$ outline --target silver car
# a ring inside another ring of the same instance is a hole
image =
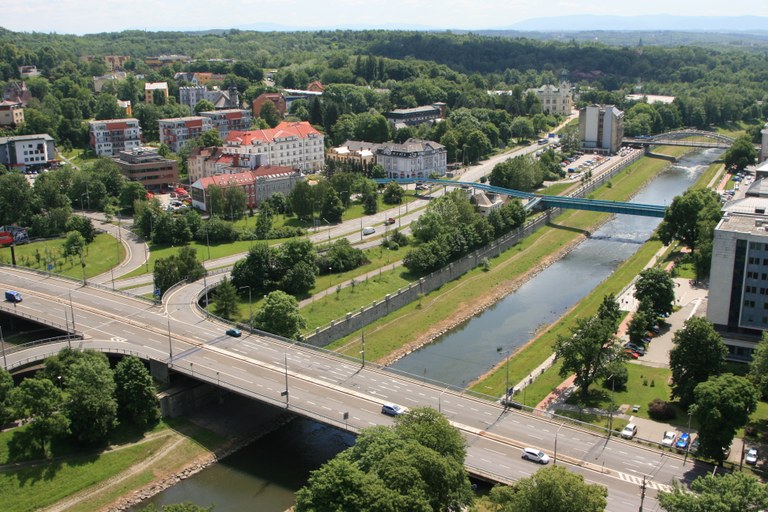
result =
[[[539,449],[527,447],[522,450],[522,458],[536,462],[542,464],[547,464],[549,461],[549,456]]]

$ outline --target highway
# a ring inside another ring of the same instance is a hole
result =
[[[25,299],[20,304],[1,303],[0,308],[56,326],[65,324],[65,315],[74,316],[75,330],[85,336],[85,341],[71,341],[73,346],[117,353],[130,353],[169,364],[173,370],[336,426],[356,431],[377,424],[389,424],[392,420],[380,413],[381,403],[392,402],[409,407],[430,406],[442,412],[465,436],[468,446],[467,467],[472,473],[510,482],[539,470],[538,466],[520,458],[520,447],[535,446],[554,456],[556,444],[558,462],[609,488],[609,511],[637,510],[640,502],[640,485],[644,475],[649,475],[644,508],[654,510],[656,492],[679,478],[687,482],[711,468],[688,463],[683,467],[683,458],[632,442],[613,439],[554,423],[542,417],[502,408],[499,404],[405,376],[358,360],[350,360],[267,336],[245,334],[241,339],[224,335],[225,325],[208,319],[193,305],[202,288],[201,281],[171,291],[163,305],[155,305],[128,295],[67,280],[3,266],[0,276],[0,285],[20,291]],[[4,362],[11,369],[56,352],[68,342],[5,353]]]

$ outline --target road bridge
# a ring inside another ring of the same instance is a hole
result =
[[[520,458],[520,447],[535,446],[545,450],[570,468],[609,487],[609,510],[636,510],[637,475],[654,475],[649,491],[650,497],[676,479],[687,481],[710,470],[709,466],[684,466],[681,458],[636,444],[614,439],[566,424],[553,424],[550,418],[503,408],[498,401],[439,383],[426,381],[366,362],[363,345],[360,359],[350,359],[257,331],[236,339],[223,334],[228,325],[209,317],[196,305],[203,292],[203,283],[197,282],[177,288],[165,296],[163,305],[56,276],[4,266],[0,274],[0,285],[20,291],[25,297],[21,304],[0,303],[0,313],[33,318],[39,322],[61,328],[61,316],[70,315],[64,326],[84,338],[3,350],[3,364],[12,371],[35,363],[67,346],[82,350],[88,348],[114,354],[132,354],[150,361],[152,366],[176,372],[353,432],[378,424],[391,424],[392,420],[380,413],[382,403],[393,402],[409,407],[430,406],[443,413],[468,441],[467,469],[473,475],[509,483],[538,469]]]
[[[708,131],[691,129],[687,129],[668,132],[652,136],[644,136],[624,137],[622,141],[624,145],[638,145],[647,147],[663,145],[670,146],[679,146],[701,148],[707,148],[728,149],[735,142],[734,138]],[[701,137],[711,139],[707,141],[697,141],[685,140],[693,137]]]

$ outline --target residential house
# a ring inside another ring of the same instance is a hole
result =
[[[126,62],[130,59],[130,56],[124,55],[116,55],[96,56],[90,55],[81,57],[82,60],[86,62],[92,62],[96,60],[103,60],[110,71],[124,70]]]
[[[182,146],[188,142],[199,137],[204,133],[214,128],[212,121],[208,117],[200,116],[192,116],[188,117],[159,119],[159,132],[160,142],[167,145],[173,151],[178,153]]]
[[[480,214],[487,216],[494,210],[502,207],[504,203],[501,195],[480,190],[475,193],[472,198],[476,208]]]
[[[260,166],[267,164],[266,154],[252,155],[233,152],[232,148],[222,147],[208,147],[204,148],[193,148],[187,160],[187,165],[189,181],[193,183],[202,178],[220,174],[243,172],[245,170],[253,170]]]
[[[284,121],[272,129],[240,131],[232,131],[225,140],[225,145],[233,152],[242,154],[263,155],[269,165],[278,166],[287,166],[304,172],[322,170],[324,163],[324,136],[307,122],[290,122]]]
[[[132,101],[128,100],[123,101],[118,99],[117,101],[118,107],[122,108],[124,111],[126,116],[130,117],[132,114],[132,107],[131,102]]]
[[[319,81],[314,81],[307,85],[307,91],[323,93],[325,89],[325,86]]]
[[[236,87],[231,87],[225,91],[220,89],[215,85],[211,90],[202,84],[197,86],[183,86],[179,88],[179,103],[188,106],[191,113],[194,113],[195,106],[202,100],[207,100],[211,102],[217,110],[239,108],[239,95]]]
[[[539,99],[543,112],[554,115],[570,115],[573,110],[573,100],[570,83],[562,82],[558,88],[550,84],[546,84],[538,88],[532,89],[528,89],[525,93],[532,93]]]
[[[23,107],[26,107],[28,103],[33,97],[30,90],[27,87],[25,81],[11,81],[6,84],[3,90],[3,100],[14,102],[21,103]]]
[[[17,169],[23,171],[30,167],[33,168],[44,167],[55,160],[56,149],[54,140],[49,134],[36,134],[34,135],[26,135],[6,137],[0,137],[0,163],[8,168]]]
[[[180,55],[172,54],[170,55],[160,55],[156,56],[146,57],[144,61],[147,65],[155,69],[178,62],[185,64],[192,62],[191,57],[184,55]]]
[[[22,103],[17,101],[12,101],[4,100],[0,102],[0,127],[5,127],[14,128],[24,123],[24,112]]]
[[[92,78],[94,91],[97,93],[101,93],[105,85],[111,82],[118,81],[122,81],[127,79],[127,73],[122,71],[114,71],[107,74],[97,77],[95,76]]]
[[[204,86],[211,82],[224,82],[226,79],[226,75],[207,72],[178,72],[174,74],[174,79],[178,82],[183,81],[195,86]]]
[[[286,113],[286,97],[281,93],[263,93],[253,100],[252,107],[253,117],[255,118],[260,116],[262,106],[268,101],[272,102],[282,117],[284,117]]]
[[[621,146],[624,133],[623,121],[624,113],[612,105],[590,105],[579,110],[579,132],[582,150],[592,152],[606,154],[616,154]]]
[[[145,102],[149,104],[163,104],[167,103],[169,94],[167,82],[159,82],[155,83],[147,82],[144,87],[145,95]]]
[[[90,145],[98,156],[116,156],[120,151],[133,149],[141,145],[142,130],[137,119],[133,118],[126,118],[124,119],[94,120],[89,122],[90,127],[89,134]]]
[[[326,154],[326,159],[344,163],[349,163],[353,168],[366,169],[376,163],[376,151],[382,144],[359,141],[347,140],[341,146],[329,149]]]
[[[130,181],[139,182],[149,190],[157,190],[165,187],[172,188],[178,183],[179,172],[178,161],[162,157],[155,148],[141,146],[128,150],[120,151],[114,160],[125,177]]]
[[[24,66],[19,66],[18,69],[21,78],[37,77],[43,74],[33,65],[26,65]]]

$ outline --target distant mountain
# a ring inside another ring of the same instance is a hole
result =
[[[620,31],[684,31],[688,32],[705,31],[730,32],[738,31],[753,32],[763,32],[768,31],[768,17],[752,16],[717,17],[695,16],[677,16],[660,14],[656,15],[622,16],[588,15],[561,16],[529,19],[519,22],[507,27],[508,30],[521,31],[549,32],[556,31],[592,31],[597,30]]]

